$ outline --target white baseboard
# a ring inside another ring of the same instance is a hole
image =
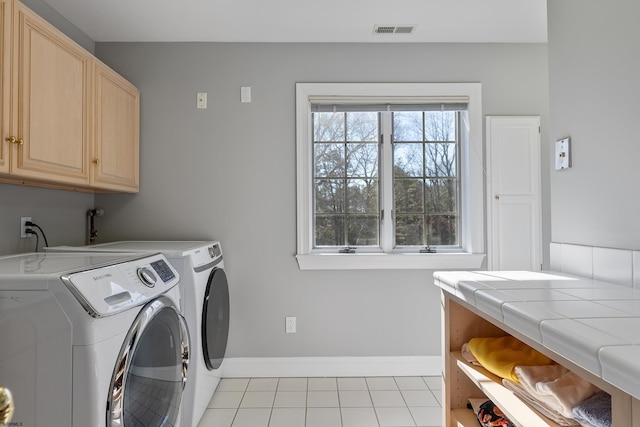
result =
[[[441,356],[401,356],[399,357],[284,357],[262,358],[225,358],[222,368],[222,378],[253,377],[347,377],[378,376],[434,376],[441,375]]]

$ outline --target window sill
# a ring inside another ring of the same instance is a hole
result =
[[[297,260],[300,270],[338,270],[375,269],[423,269],[428,270],[451,269],[480,269],[485,258],[485,254],[458,253],[420,254],[415,253],[407,254],[368,254],[312,254],[296,255]]]

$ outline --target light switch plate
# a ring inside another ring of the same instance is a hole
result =
[[[251,87],[249,86],[245,86],[241,87],[241,103],[248,103],[252,102],[251,97]]]
[[[570,142],[570,138],[566,138],[556,141],[555,146],[555,169],[558,170],[570,169],[572,165],[571,160]]]

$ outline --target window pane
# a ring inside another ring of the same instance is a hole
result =
[[[413,176],[422,177],[424,172],[423,167],[423,143],[395,143],[393,147],[394,159],[394,177]]]
[[[394,208],[396,212],[395,228],[396,246],[451,245],[457,244],[458,185],[457,166],[458,159],[457,122],[457,113],[453,111],[393,112],[393,126],[394,142],[393,146],[394,164]]]
[[[425,245],[423,235],[424,235],[423,220],[423,215],[404,215],[396,214],[396,222],[395,241],[397,246],[406,246]]]
[[[345,113],[313,113],[313,127],[314,141],[318,142],[320,141],[329,142],[344,141],[345,139],[344,129],[345,121]]]
[[[378,216],[367,215],[369,216],[361,215],[347,217],[348,231],[348,246],[375,246],[379,245],[379,227]]]
[[[325,180],[317,179],[315,182],[315,213],[341,213],[345,212],[345,197],[344,180]]]
[[[425,188],[426,208],[427,212],[434,213],[447,213],[445,214],[455,213],[458,211],[457,200],[458,202],[457,187],[457,181],[454,179],[433,179],[425,181]]]
[[[456,141],[456,122],[455,117],[456,113],[453,111],[442,111],[438,112],[425,112],[425,141]]]
[[[397,179],[394,183],[394,194],[395,208],[397,213],[424,213],[424,187],[422,179]]]
[[[377,214],[379,210],[379,199],[378,195],[379,187],[379,183],[377,179],[371,179],[367,180],[359,179],[351,179],[347,181],[348,188],[347,192],[348,196],[348,213],[368,213]]]
[[[393,225],[394,246],[459,245],[458,230],[459,210],[458,143],[458,112],[444,111],[367,112],[344,111],[340,112],[312,112],[313,123],[314,219],[314,247],[377,246],[391,247],[390,243],[381,241],[381,226]],[[383,156],[389,151],[381,145],[380,133],[391,135],[392,147],[388,165],[392,165],[392,171],[382,170]],[[395,213],[394,220],[381,225],[379,217],[382,201],[392,199],[390,207]],[[392,195],[382,195],[382,179],[392,178]],[[391,130],[385,127],[390,122]]]
[[[345,246],[346,244],[344,233],[344,216],[326,215],[316,215],[315,220],[315,246]]]
[[[458,245],[457,236],[457,216],[453,215],[433,215],[431,216],[427,216],[426,225],[427,223],[427,239],[429,245]]]
[[[314,146],[315,177],[343,177],[345,172],[345,157],[344,144],[338,144],[316,143]]]
[[[355,144],[350,142],[347,146],[347,176],[352,177],[366,177],[366,178],[378,176],[378,144],[365,143]]]
[[[437,177],[443,177],[456,176],[456,153],[457,151],[455,143],[425,143],[426,176]]]
[[[393,113],[393,141],[423,141],[423,135],[422,112],[397,112]]]
[[[378,113],[372,112],[355,112],[351,113],[347,113],[347,136],[346,140],[352,142],[366,141],[369,142],[377,142],[379,133],[378,120]]]

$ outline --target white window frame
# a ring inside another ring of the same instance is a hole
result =
[[[297,212],[297,260],[300,270],[342,269],[479,269],[485,260],[485,226],[483,156],[482,141],[482,103],[480,83],[296,83]],[[468,141],[462,140],[460,145],[461,165],[460,175],[461,183],[461,201],[460,212],[461,222],[460,239],[462,246],[461,252],[435,253],[356,253],[352,254],[330,253],[313,250],[313,158],[311,102],[319,99],[332,100],[345,103],[362,102],[392,102],[415,103],[465,99],[468,104],[467,119],[462,125],[468,127]]]

